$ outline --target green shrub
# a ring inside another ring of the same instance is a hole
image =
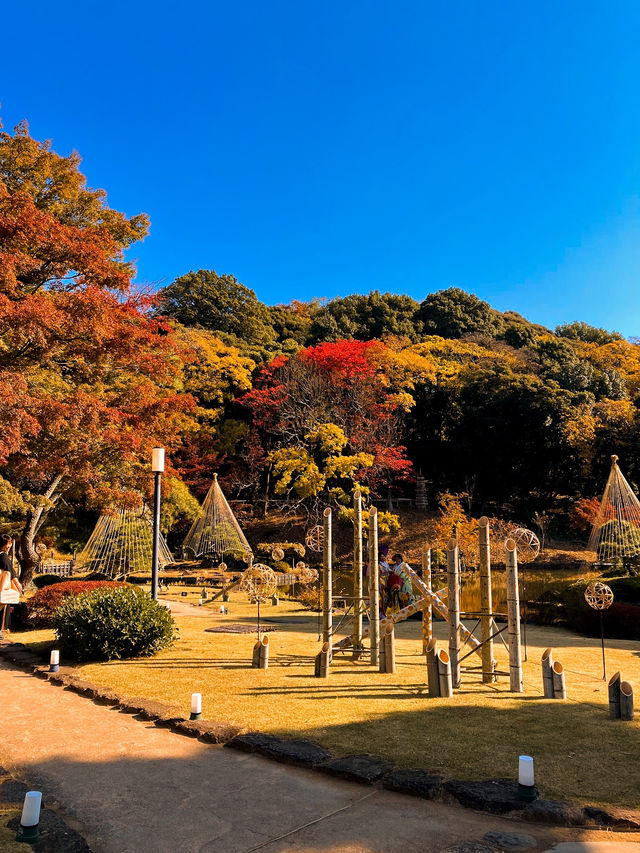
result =
[[[172,644],[177,636],[175,623],[168,609],[152,599],[141,589],[130,587],[100,589],[65,599],[57,609],[54,616],[55,633],[64,654],[79,661],[119,659],[152,655]]]
[[[34,586],[38,589],[53,585],[57,583],[63,582],[67,579],[65,577],[53,574],[42,574],[34,576],[33,581]]]
[[[111,581],[64,580],[64,582],[51,585],[37,592],[26,601],[27,617],[30,626],[35,628],[52,627],[55,612],[66,596],[76,596],[95,589],[120,586],[125,585],[121,582]]]

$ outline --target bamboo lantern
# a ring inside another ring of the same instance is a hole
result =
[[[370,619],[370,638],[371,664],[374,666],[379,664],[379,573],[378,550],[378,528],[377,507],[371,507],[369,511],[369,537],[368,541],[369,551],[369,585]]]
[[[552,666],[553,680],[554,698],[563,700],[567,698],[565,680],[565,674],[563,665],[559,661],[555,661]]]
[[[314,673],[315,677],[328,678],[330,671],[330,646],[329,642],[324,642],[320,652],[315,656],[315,666]]]
[[[323,518],[323,572],[322,579],[323,601],[323,643],[331,643],[333,631],[332,616],[332,513],[331,508],[327,507],[324,511]]]
[[[353,654],[354,659],[359,658],[362,650],[363,610],[363,554],[362,531],[362,504],[360,491],[356,491],[353,498],[354,518],[353,578],[354,614],[352,638]]]
[[[395,637],[394,622],[388,621],[381,636],[379,662],[379,671],[385,673],[395,673],[396,669],[395,662]]]
[[[426,655],[428,690],[430,697],[436,697],[440,695],[437,653],[437,641],[432,637],[427,644]]]
[[[479,555],[481,610],[482,673],[482,683],[491,683],[497,681],[494,673],[495,665],[493,653],[492,624],[492,596],[490,550],[490,531],[488,518],[484,516],[479,519],[478,535],[479,539]]]
[[[448,591],[449,637],[449,656],[451,664],[451,675],[454,688],[460,688],[460,665],[459,661],[460,653],[460,585],[458,544],[456,538],[451,538],[447,545]]]
[[[439,683],[439,696],[450,699],[453,695],[453,690],[451,666],[450,656],[444,649],[440,649],[437,654],[437,663]]]
[[[621,674],[618,670],[610,679],[608,683],[609,713],[611,719],[619,719],[621,715],[620,691],[621,679]]]
[[[552,648],[546,648],[542,655],[542,669],[543,691],[544,698],[554,698],[553,673],[553,665]]]
[[[427,646],[432,636],[433,606],[431,598],[427,597],[427,602],[422,610],[422,634],[423,654],[426,654]],[[432,593],[431,549],[427,547],[422,551],[422,579],[429,592]]]
[[[505,541],[506,561],[507,603],[510,676],[510,691],[519,693],[523,692],[520,628],[520,620],[517,559],[516,543],[511,537]]]
[[[627,721],[632,721],[634,717],[633,696],[633,689],[630,683],[626,681],[620,682],[620,719]]]

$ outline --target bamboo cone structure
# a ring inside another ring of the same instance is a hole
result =
[[[352,638],[354,659],[360,657],[362,646],[363,614],[363,554],[362,531],[362,504],[360,491],[356,491],[353,498],[354,514],[353,585],[354,605],[354,616]]]
[[[554,698],[553,669],[553,662],[552,649],[548,648],[543,652],[541,661],[542,669],[543,691],[544,698]]]
[[[633,689],[631,684],[624,680],[620,685],[620,719],[627,721],[632,721],[634,717],[633,696]]]
[[[323,602],[323,642],[327,643],[331,643],[333,630],[332,611],[332,510],[328,507],[324,510],[323,521],[323,571],[322,580]]]
[[[395,632],[393,622],[387,622],[381,637],[379,661],[379,671],[385,673],[395,673],[396,669],[395,662]]]
[[[552,669],[553,673],[553,677],[554,699],[566,699],[566,693],[565,674],[563,665],[559,661],[554,661]]]
[[[427,598],[426,602],[422,609],[422,636],[423,654],[426,654],[427,646],[432,636],[433,608],[431,600]],[[431,558],[431,549],[428,547],[422,551],[422,578],[423,582],[430,591],[432,590]]]
[[[520,627],[520,617],[518,579],[517,555],[516,544],[514,539],[508,538],[505,542],[508,624],[510,682],[510,691],[519,693],[523,692]]]
[[[619,719],[621,715],[620,690],[621,680],[621,674],[618,670],[610,679],[608,683],[609,713],[611,719]]]
[[[369,513],[369,536],[368,540],[369,558],[369,591],[370,613],[370,636],[371,664],[375,666],[379,661],[379,573],[378,550],[378,528],[377,507],[371,507]]]
[[[482,683],[490,683],[495,682],[496,678],[494,674],[495,664],[493,652],[492,627],[492,596],[490,550],[490,538],[489,519],[484,516],[479,519],[478,535],[479,539],[480,585],[481,607],[481,631],[482,653]]]
[[[447,545],[448,593],[449,633],[449,654],[453,688],[459,688],[461,680],[460,675],[460,587],[459,556],[457,539],[451,538]]]
[[[324,642],[320,651],[315,658],[315,662],[314,673],[315,677],[328,678],[330,671],[330,664],[331,654],[329,642]]]
[[[431,638],[427,644],[426,655],[428,690],[430,697],[436,697],[440,695],[439,677],[438,671],[437,650],[437,644],[435,638]]]
[[[439,696],[450,699],[453,695],[453,690],[451,666],[450,656],[444,649],[440,649],[437,653],[437,662],[439,685]]]

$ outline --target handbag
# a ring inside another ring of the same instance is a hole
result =
[[[20,594],[16,589],[10,588],[4,590],[0,592],[0,604],[18,604],[20,599]]]

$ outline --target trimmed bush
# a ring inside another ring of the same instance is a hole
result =
[[[161,604],[149,598],[143,590],[129,586],[115,588],[102,588],[76,596],[68,596],[56,610],[54,618],[55,632],[61,648],[66,655],[78,661],[120,659],[152,655],[172,644],[177,636],[175,623],[169,610]]]
[[[42,574],[34,576],[33,581],[34,586],[38,589],[42,589],[48,586],[63,582],[65,581],[64,577],[53,574]]]
[[[49,627],[53,626],[53,618],[56,610],[67,596],[76,596],[89,591],[100,588],[108,588],[124,586],[122,582],[108,581],[65,581],[48,586],[34,594],[26,603],[27,607],[27,617],[29,625],[36,628]]]

